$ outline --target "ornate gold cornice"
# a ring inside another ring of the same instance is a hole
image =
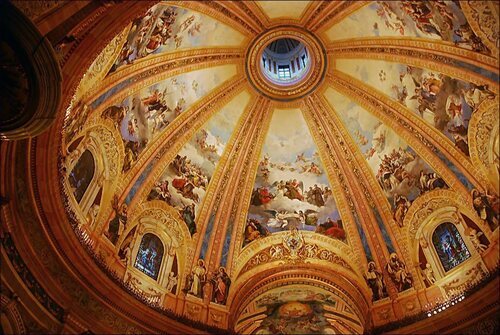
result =
[[[214,199],[213,205],[210,210],[211,215],[215,215],[214,221],[220,223],[214,227],[210,241],[206,256],[206,262],[208,259],[209,269],[215,269],[219,265],[225,238],[234,238],[233,232],[230,237],[226,236],[229,224],[233,225],[233,230],[240,232],[239,227],[234,225],[235,221],[230,216],[241,200],[234,191],[254,186],[253,185],[241,184],[238,182],[243,179],[248,171],[248,165],[244,161],[252,158],[256,148],[256,142],[260,136],[266,136],[261,130],[270,122],[271,113],[269,109],[269,101],[262,97],[258,97],[246,117],[245,122],[240,129],[240,134],[235,145],[232,149],[231,155],[231,159],[224,167],[224,174]],[[229,257],[227,263],[231,264]],[[230,266],[228,270],[231,274]]]
[[[129,213],[132,214],[134,210],[134,206],[142,201],[146,198],[154,183],[158,179],[175,155],[197,130],[203,124],[218,110],[233,97],[238,93],[242,91],[244,87],[244,79],[241,77],[236,77],[223,84],[210,93],[188,110],[180,114],[155,141],[147,147],[129,172],[122,178],[117,186],[116,192],[120,195],[120,201],[123,201],[133,184],[140,175],[143,169],[154,160],[155,164],[140,188],[137,192],[129,207]],[[109,217],[111,213],[111,208],[107,206],[106,213],[103,217]]]
[[[482,42],[490,49],[494,57],[498,58],[498,54],[499,32],[498,28],[499,18],[499,9],[498,4],[494,1],[472,1],[460,1],[460,6],[467,21],[476,35],[480,37]]]
[[[290,25],[280,25],[272,28],[259,35],[250,44],[246,56],[245,67],[245,71],[249,81],[256,91],[270,99],[280,101],[292,101],[303,97],[316,89],[323,80],[328,67],[326,54],[321,41],[314,35],[302,28]],[[264,49],[272,42],[281,38],[291,38],[301,42],[306,46],[309,54],[309,70],[298,82],[287,85],[281,85],[273,82],[267,79],[260,65]]]
[[[468,69],[463,65],[467,64],[474,67],[483,68],[493,73],[498,73],[498,67],[499,63],[497,58],[456,46],[452,43],[443,41],[409,37],[369,37],[335,41],[327,45],[327,52],[333,59],[348,58],[377,59],[401,63],[423,68],[427,68],[466,81],[472,81],[477,84],[483,84],[487,81],[497,87],[498,83],[473,70]]]
[[[317,32],[321,32],[322,37],[325,37],[324,32],[347,17],[354,12],[367,5],[371,1],[334,1],[332,5],[326,6],[325,5],[326,9],[322,8],[318,8],[314,14],[312,22],[306,26],[309,30]],[[324,38],[325,42],[329,38]]]
[[[490,191],[498,194],[499,184],[499,172],[495,164],[499,165],[498,158],[492,157],[495,144],[493,141],[498,134],[499,130],[499,110],[500,108],[498,96],[495,100],[486,100],[481,103],[477,111],[473,113],[469,125],[469,132],[468,134],[470,155],[472,164],[482,172],[488,179],[491,186]]]
[[[427,124],[423,120],[399,103],[389,98],[384,94],[354,78],[339,71],[334,71],[327,75],[327,82],[338,91],[351,99],[395,131],[424,160],[445,180],[447,184],[461,194],[463,201],[468,201],[468,190],[448,168],[442,160],[436,155],[440,151],[475,185],[485,185],[484,177],[472,174],[474,168],[459,150],[455,148],[445,136],[435,128]]]
[[[349,246],[342,242],[323,235],[307,231],[300,231],[300,235],[303,236],[305,245],[296,259],[292,258],[283,246],[283,239],[289,233],[289,231],[275,233],[265,238],[258,239],[246,246],[238,256],[237,266],[233,271],[235,280],[250,271],[254,274],[259,266],[261,270],[270,267],[270,263],[278,262],[277,265],[297,263],[320,264],[324,266],[340,266],[344,270],[350,272],[361,280],[365,270],[360,265],[356,258],[355,251]],[[270,249],[279,246],[283,253],[274,255]],[[310,245],[310,249],[305,247]]]

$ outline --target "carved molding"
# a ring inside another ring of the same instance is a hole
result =
[[[496,58],[456,46],[450,42],[426,40],[421,38],[401,37],[385,37],[381,38],[372,37],[368,38],[359,38],[332,42],[327,48],[327,52],[334,59],[344,58],[377,59],[411,65],[416,67],[425,68],[445,74],[451,77],[483,85],[485,81],[492,81],[487,77],[480,74],[480,73],[465,69],[463,63],[473,66],[486,69],[491,72],[497,72],[499,62]]]
[[[469,133],[468,135],[471,160],[473,165],[477,168],[481,170],[484,175],[488,176],[492,190],[498,194],[499,178],[499,174],[498,167],[500,163],[498,157],[494,157],[493,152],[496,144],[492,141],[498,136],[499,130],[499,116],[498,112],[500,107],[498,98],[494,100],[487,100],[481,103],[477,111],[473,113],[469,125]]]
[[[292,253],[286,246],[285,238],[290,235],[290,231],[286,231],[273,234],[267,237],[256,240],[247,245],[242,251],[236,262],[237,266],[234,270],[237,278],[256,267],[260,265],[278,261],[284,261],[284,263],[303,263],[307,260],[323,260],[340,266],[361,276],[364,272],[356,261],[356,257],[350,247],[341,241],[333,239],[330,237],[307,231],[299,231],[300,236],[303,238],[303,244],[301,248]]]
[[[461,8],[467,20],[475,34],[480,37],[481,41],[491,50],[492,54],[498,58],[498,51],[500,40],[498,27],[499,19],[499,11],[497,3],[489,1],[473,1],[470,0],[466,1],[460,1]]]

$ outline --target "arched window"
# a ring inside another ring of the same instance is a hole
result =
[[[164,253],[164,248],[163,244],[159,238],[155,235],[150,233],[146,233],[143,237],[141,241],[134,266],[141,271],[152,278],[156,280],[158,276]]]
[[[91,182],[95,172],[95,163],[94,158],[92,154],[89,150],[85,150],[69,175],[69,182],[74,195],[78,203],[81,201],[87,189]]]
[[[460,234],[454,224],[447,222],[438,226],[435,230],[432,236],[432,240],[433,244],[445,271],[446,272],[463,262],[470,257],[470,253],[467,248]]]

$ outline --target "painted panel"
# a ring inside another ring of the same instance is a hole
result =
[[[398,224],[402,226],[403,219],[412,201],[421,194],[433,189],[447,187],[442,178],[434,172],[430,166],[409,147],[407,143],[395,132],[370,113],[343,95],[329,87],[325,92],[325,97],[337,112],[354,141],[364,156],[375,177],[393,208],[394,218]]]
[[[468,136],[468,126],[472,113],[477,110],[478,106],[487,99],[493,99],[497,96],[489,89],[488,85],[478,85],[451,78],[443,74],[402,64],[375,60],[353,60],[339,59],[336,66],[342,71],[370,85],[394,99],[398,101],[448,137],[460,151],[469,157]]]
[[[101,117],[113,120],[120,132],[125,146],[125,158],[123,166],[123,172],[128,171],[149,142],[159,135],[178,116],[221,84],[237,74],[236,65],[224,65],[207,69],[203,69],[182,74],[162,81],[141,90],[137,93],[129,96],[119,105],[110,106],[103,111]]]
[[[234,98],[208,121],[179,152],[150,192],[147,200],[159,199],[176,208],[192,234],[196,233],[196,218],[204,198],[205,194],[220,158],[235,126],[241,114],[250,101],[250,94],[246,90]]]
[[[269,130],[264,144],[249,208],[245,233],[245,244],[254,240],[272,233],[287,230],[293,227],[303,230],[315,231],[345,241],[345,234],[329,181],[328,180],[316,146],[300,110],[296,109],[289,109],[283,110],[275,109],[273,115]]]
[[[172,52],[184,49],[207,47],[230,46],[238,46],[245,40],[244,36],[229,26],[201,13],[179,7],[169,6],[165,4],[158,4],[148,10],[146,14],[133,22],[128,33],[127,40],[112,68],[111,72],[125,65],[130,64],[139,59],[152,55]]]
[[[489,54],[491,53],[479,37],[475,35],[462,12],[460,6],[457,1],[446,1],[439,0],[435,1],[377,1],[363,7],[329,29],[326,34],[330,41],[363,37],[389,37],[394,36],[417,37],[447,41],[467,49]]]

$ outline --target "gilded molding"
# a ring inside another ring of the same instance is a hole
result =
[[[83,77],[79,84],[74,97],[76,101],[80,100],[82,96],[101,87],[101,84],[109,71],[115,60],[118,56],[126,40],[130,24],[123,31],[113,38],[113,40],[104,48],[91,65]]]
[[[187,8],[208,15],[221,22],[226,22],[230,21],[232,23],[230,26],[235,29],[247,36],[250,35],[256,34],[259,32],[247,23],[245,19],[230,10],[225,6],[224,1],[200,1],[202,2],[194,1],[163,1],[166,3],[171,5],[176,6]]]
[[[488,177],[493,192],[498,194],[499,180],[499,174],[498,170],[499,162],[499,157],[491,157],[494,144],[491,140],[498,136],[499,128],[499,109],[500,107],[498,98],[494,100],[487,100],[481,103],[477,111],[473,113],[469,125],[469,135],[468,133],[471,162],[474,166],[481,170],[482,174]]]
[[[406,37],[368,37],[345,40],[334,41],[327,46],[327,53],[335,59],[344,58],[361,58],[386,60],[410,65],[423,68],[427,68],[467,81],[473,81],[476,83],[484,83],[485,80],[491,81],[491,80],[474,71],[466,70],[461,63],[465,63],[477,67],[484,68],[493,73],[498,73],[499,60],[493,57],[456,46],[452,43],[438,40],[429,40],[420,38]]]
[[[362,278],[363,271],[361,267],[354,262],[355,256],[351,248],[341,242],[325,236],[306,231],[299,231],[304,238],[304,244],[297,253],[296,257],[292,256],[290,251],[284,245],[283,240],[289,232],[282,232],[276,233],[268,237],[254,241],[247,246],[240,255],[237,263],[238,267],[235,272],[237,278],[249,271],[253,271],[257,266],[264,265],[268,268],[269,263],[276,262],[285,263],[311,263],[314,259],[318,261],[324,261],[323,266],[330,266],[334,264],[353,272]],[[354,268],[350,265],[355,263]]]
[[[330,138],[334,148],[340,148],[345,158],[341,161],[349,163],[348,171],[351,171],[353,178],[350,184],[356,196],[359,215],[362,218],[361,223],[365,228],[365,232],[372,232],[368,236],[368,240],[373,246],[372,252],[376,251],[374,256],[381,269],[384,267],[389,257],[388,247],[382,248],[381,243],[385,246],[385,241],[378,226],[373,223],[376,222],[372,209],[377,208],[382,215],[383,221],[391,234],[390,237],[397,253],[401,255],[406,262],[411,259],[410,254],[405,245],[399,242],[401,238],[400,232],[396,224],[393,219],[391,208],[379,185],[376,181],[365,160],[360,153],[335,111],[324,98],[313,95],[309,99],[313,101],[312,105],[316,106],[317,110],[323,114],[322,117],[327,124]],[[366,199],[368,206],[361,202],[360,199]],[[364,180],[368,181],[369,187],[365,184]],[[410,269],[415,276],[414,269]]]
[[[266,27],[270,24],[269,23],[266,16],[260,11],[260,7],[256,6],[255,2],[251,1],[237,1],[235,2],[226,2],[225,5],[231,7],[235,10],[239,10],[243,12],[250,20],[250,22],[247,21],[248,24],[252,24],[255,30],[259,33]]]
[[[491,1],[473,1],[470,0],[466,1],[460,1],[460,6],[469,24],[476,35],[480,37],[482,42],[491,50],[492,54],[498,58],[498,49],[500,41],[498,26],[499,20],[499,12],[498,3]]]
[[[366,5],[370,3],[370,1],[341,1],[336,4],[326,16],[323,16],[327,13],[322,12],[314,13],[321,18],[318,22],[313,25],[308,26],[308,29],[312,31],[320,31],[324,36],[324,32],[347,17],[354,12],[360,9]],[[327,38],[324,39],[327,40]]]
[[[270,121],[271,114],[269,108],[269,101],[262,97],[258,97],[247,116],[248,118],[241,129],[242,132],[232,151],[229,163],[224,166],[225,172],[215,198],[210,212],[215,215],[215,221],[220,223],[216,226],[215,231],[212,235],[209,251],[209,268],[216,268],[220,261],[224,239],[226,238],[227,224],[235,224],[234,217],[240,198],[236,195],[232,194],[232,190],[244,189],[245,186],[254,186],[241,183],[248,172],[248,162],[252,157],[256,147],[255,145],[259,136],[265,136],[265,133],[261,132],[262,127]],[[227,264],[231,264],[229,257]],[[231,269],[227,270],[231,273]]]
[[[468,190],[448,168],[443,161],[435,155],[439,150],[448,157],[474,185],[485,184],[484,177],[471,174],[475,169],[460,151],[452,145],[445,135],[429,125],[402,105],[376,90],[354,78],[338,71],[327,75],[327,82],[338,91],[350,98],[375,116],[392,129],[413,148],[418,155],[424,160],[445,180],[449,187],[455,189],[464,201],[468,201]]]
[[[454,208],[457,213],[462,213],[471,219],[489,236],[489,230],[484,222],[477,217],[477,214],[472,207],[465,204],[457,198],[458,198],[455,191],[443,189],[437,189],[424,194],[417,198],[410,207],[405,217],[404,221],[403,236],[407,239],[407,244],[410,248],[415,249],[418,242],[416,239],[416,235],[420,227],[427,217],[441,208]],[[414,249],[411,253],[415,253]]]
[[[364,158],[348,133],[334,108],[323,98],[319,96],[314,95],[309,99],[313,100],[318,112],[322,114],[322,117],[327,124],[334,147],[340,148],[345,158],[343,161],[349,163],[349,169],[347,170],[352,172],[357,182],[356,186],[361,188],[361,193],[366,199],[370,208],[377,208],[383,216],[385,222],[392,233],[392,241],[397,250],[402,249],[398,242],[399,238],[399,232],[397,228],[397,224],[394,222],[390,206],[379,185]],[[375,232],[380,241],[384,241],[378,228],[371,224],[376,219],[366,213],[363,217],[366,225],[367,221],[371,226],[368,231]],[[388,255],[384,253],[386,260]],[[368,185],[364,182],[367,181]]]
[[[266,108],[263,106],[261,113],[266,113],[266,119],[259,124],[261,128],[252,148],[252,154],[247,154],[245,158],[244,168],[246,172],[242,173],[238,179],[238,186],[242,188],[238,201],[235,201],[231,210],[230,219],[234,226],[232,239],[233,245],[229,253],[228,267],[232,276],[238,263],[238,259],[241,252],[246,224],[247,218],[247,210],[250,206],[251,196],[255,182],[259,162],[265,138],[269,128],[274,108],[273,104],[269,105],[267,100]]]
[[[245,71],[249,81],[257,92],[270,99],[281,101],[290,101],[302,98],[307,94],[312,92],[320,85],[324,78],[328,66],[327,61],[326,53],[321,41],[314,35],[304,29],[290,25],[284,26],[277,26],[256,37],[249,46],[246,56],[245,67]],[[263,50],[272,42],[281,38],[291,38],[297,40],[306,45],[309,53],[310,69],[308,73],[298,82],[286,86],[278,85],[267,80],[260,65]]]
[[[366,257],[361,257],[364,251],[356,226],[355,220],[353,216],[356,212],[352,195],[350,189],[347,185],[344,172],[339,165],[328,145],[325,136],[322,136],[322,131],[319,119],[314,111],[316,104],[307,101],[303,109],[303,115],[312,135],[314,142],[317,145],[321,160],[326,170],[328,179],[332,187],[333,195],[342,219],[345,223],[343,228],[348,232],[347,237],[353,250],[359,269],[364,269],[367,265]]]

